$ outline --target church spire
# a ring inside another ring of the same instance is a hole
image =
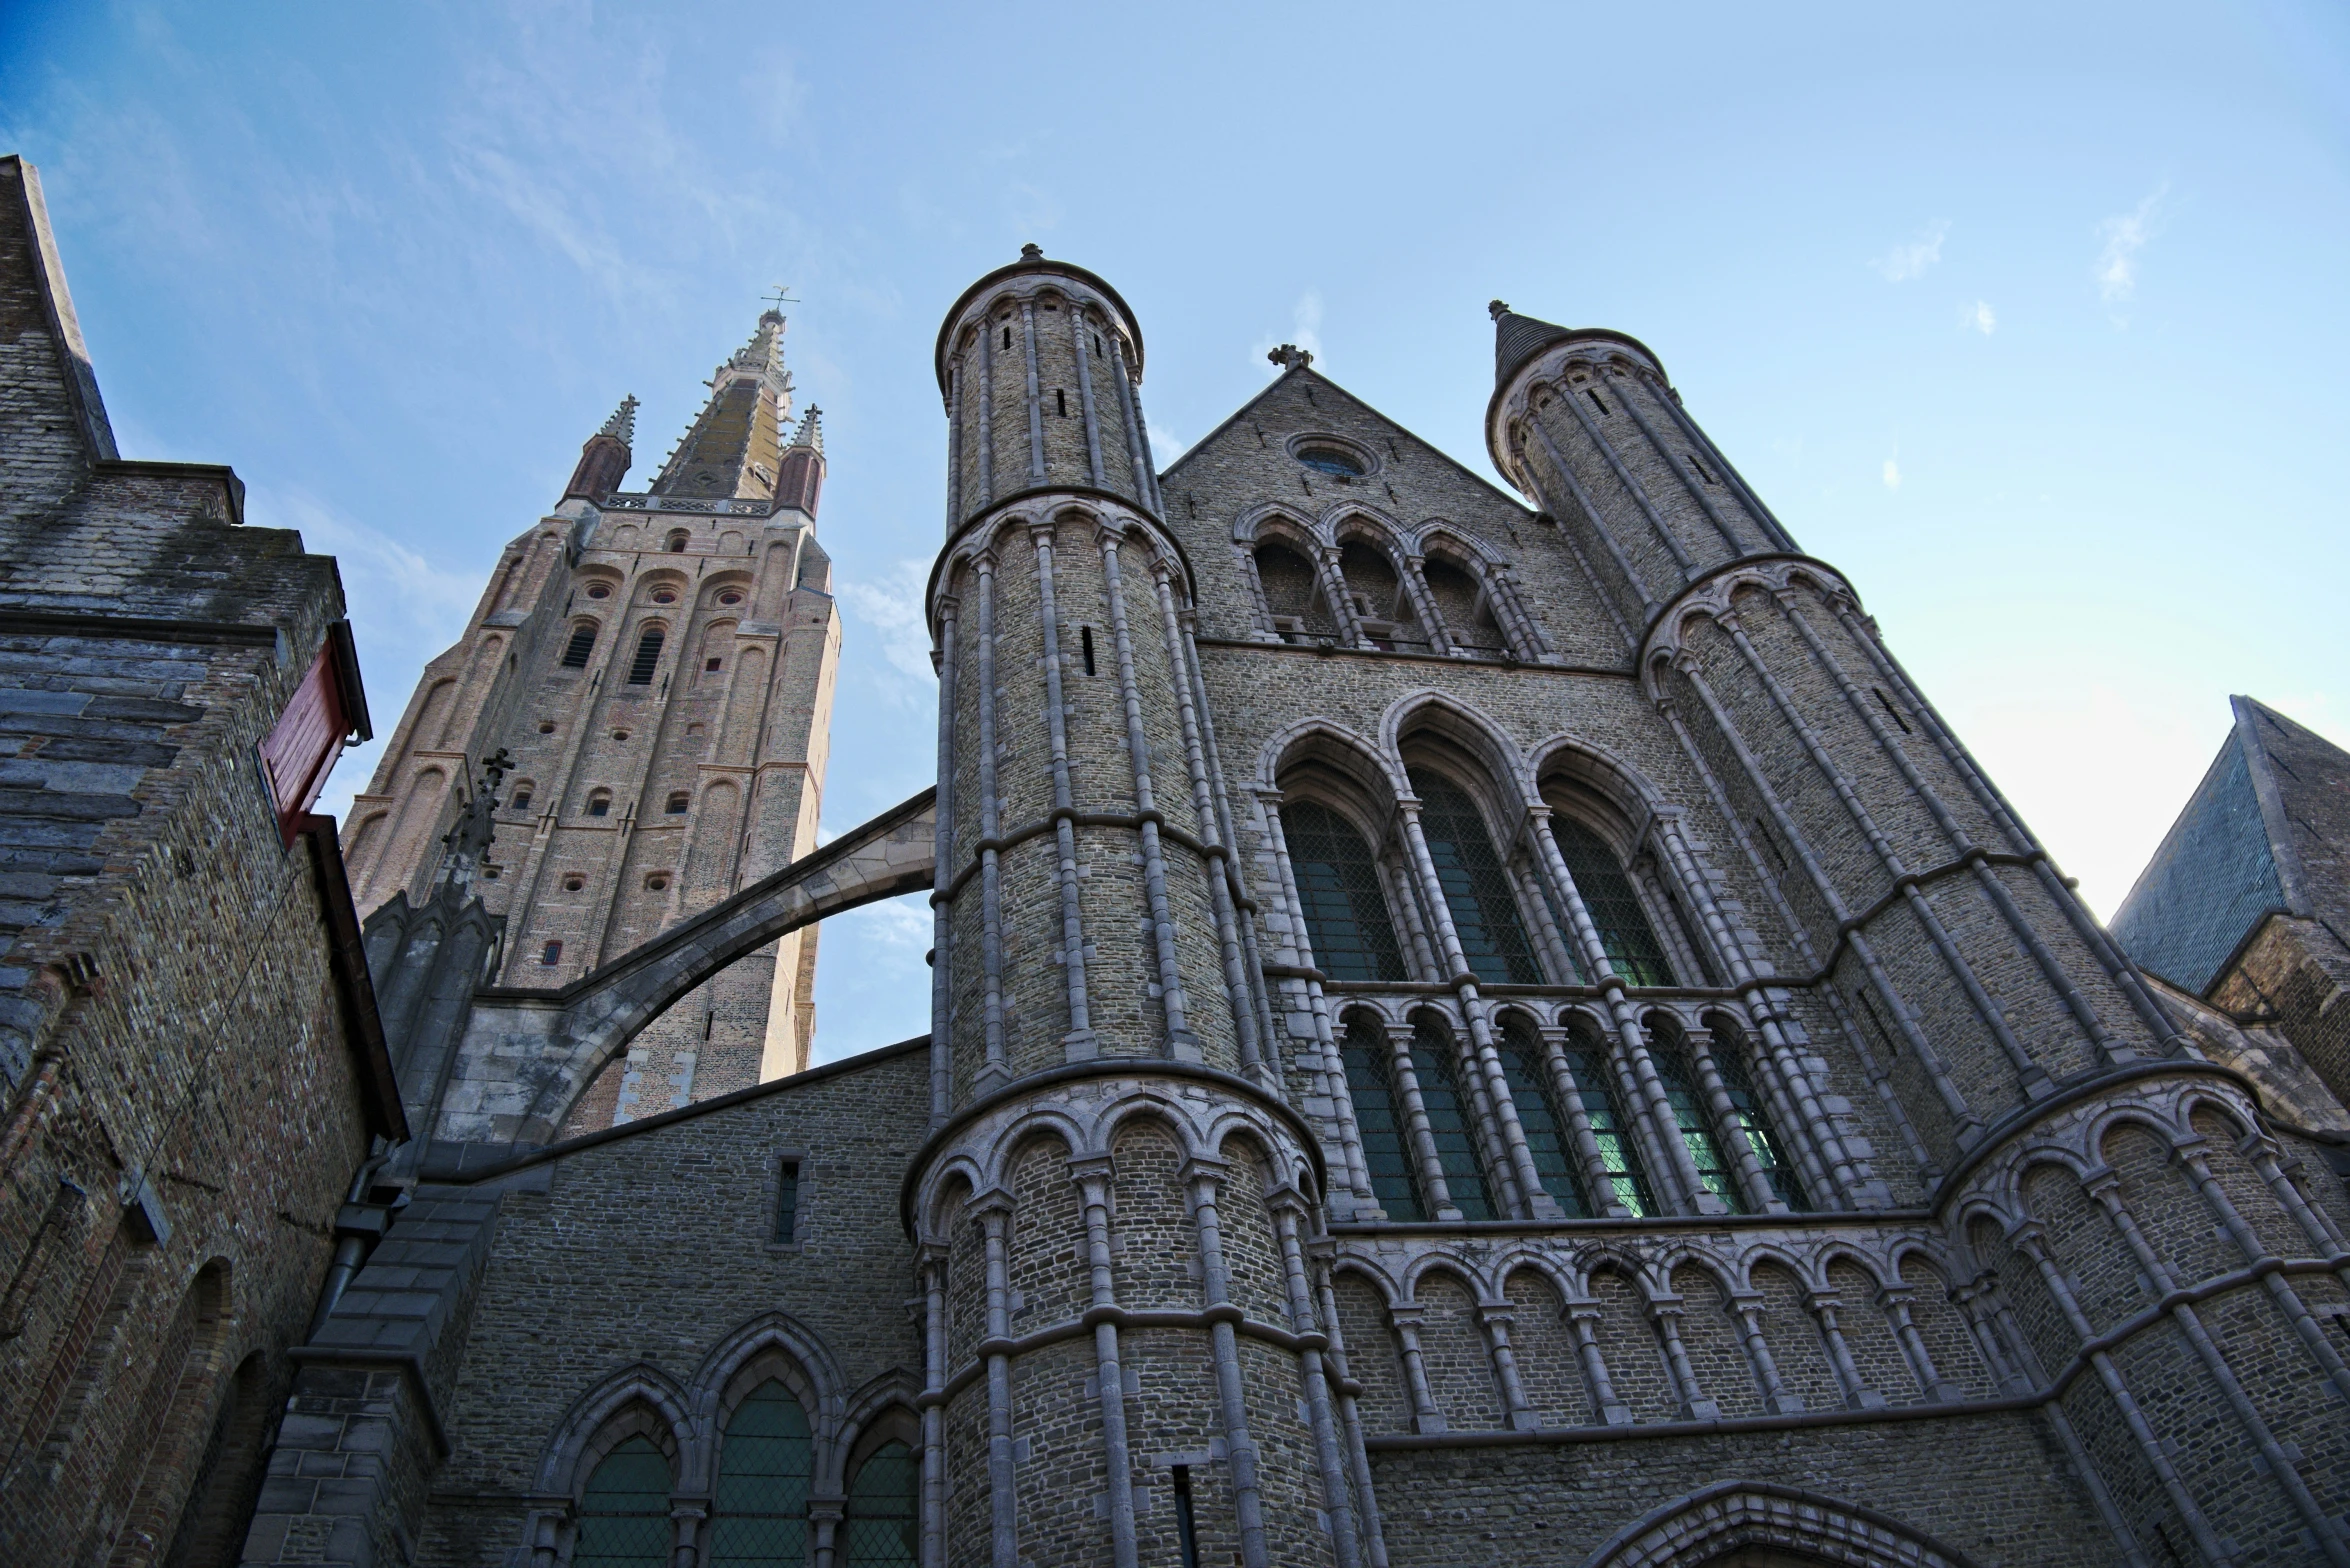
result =
[[[578,463],[564,492],[564,500],[583,498],[593,500],[617,490],[631,465],[635,415],[639,400],[630,394],[620,404],[595,435],[584,444]]]
[[[795,508],[805,513],[812,519],[815,515],[826,468],[819,408],[811,404],[790,445],[783,454],[773,499],[776,509]]]
[[[708,403],[664,466],[650,493],[659,496],[770,499],[775,493],[782,430],[790,415],[792,382],[783,360],[784,317],[772,308],[761,315],[753,337],[714,373]]]

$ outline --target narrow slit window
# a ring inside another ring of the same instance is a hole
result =
[[[1882,689],[1872,686],[1871,690],[1879,703],[1904,734],[1914,733],[1898,709]]]
[[[561,659],[562,666],[570,668],[585,668],[597,638],[597,627],[592,623],[583,623],[574,628]]]
[[[1587,389],[1585,395],[1603,417],[1608,415],[1610,411],[1597,389]]]
[[[1181,1568],[1201,1568],[1189,1466],[1175,1465],[1170,1467],[1171,1487],[1181,1563]]]
[[[1091,677],[1096,674],[1096,663],[1093,633],[1090,626],[1080,627],[1080,638],[1083,669],[1086,676]]]
[[[1057,412],[1060,417],[1067,417],[1068,412],[1065,388],[1056,388],[1055,393]]]
[[[799,1191],[800,1162],[795,1159],[783,1159],[779,1164],[776,1217],[774,1240],[777,1244],[791,1244],[799,1239],[797,1210]]]
[[[545,943],[540,959],[541,966],[554,966],[560,963],[563,945],[559,939]]]
[[[1097,359],[1104,357],[1101,337],[1097,334],[1091,334],[1095,355]]]
[[[1440,1028],[1423,1021],[1415,1026],[1411,1053],[1430,1134],[1452,1203],[1466,1220],[1483,1220],[1497,1218],[1465,1097],[1460,1087],[1450,1039]]]
[[[1002,329],[1001,347],[1007,351],[1011,346],[1009,327],[1007,323]]]
[[[666,635],[661,627],[646,627],[641,635],[627,682],[631,685],[649,685],[657,667]]]
[[[1379,1024],[1358,1014],[1347,1021],[1341,1053],[1374,1198],[1390,1220],[1415,1221],[1426,1217],[1405,1135],[1403,1108],[1389,1069],[1389,1049]]]
[[[1690,466],[1702,483],[1713,486],[1717,482],[1695,455],[1691,453],[1685,455]]]

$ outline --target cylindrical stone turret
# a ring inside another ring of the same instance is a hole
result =
[[[940,337],[939,372],[951,424],[950,537],[932,576],[929,607],[941,682],[931,1139],[909,1180],[908,1218],[925,1249],[921,1297],[929,1304],[924,1562],[1009,1568],[1180,1561],[1360,1565],[1373,1524],[1322,1358],[1329,1343],[1304,1249],[1319,1232],[1320,1149],[1265,1058],[1265,1009],[1198,677],[1189,564],[1160,519],[1137,396],[1141,335],[1114,289],[1029,247],[1021,262],[986,276],[957,302]]]

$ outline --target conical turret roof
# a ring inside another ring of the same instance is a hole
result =
[[[1505,383],[1518,368],[1549,344],[1578,334],[1572,330],[1512,311],[1506,303],[1497,299],[1488,308],[1496,327],[1496,385]]]

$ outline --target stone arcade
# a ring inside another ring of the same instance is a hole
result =
[[[1498,374],[1485,428],[1507,496],[1281,349],[1281,376],[1161,475],[1144,438],[1141,326],[1109,283],[1031,248],[953,303],[936,347],[948,431],[945,534],[926,602],[940,676],[937,787],[827,845],[730,854],[784,775],[720,738],[760,637],[772,672],[831,668],[809,527],[765,480],[743,517],[615,491],[625,459],[591,446],[558,513],[516,543],[462,645],[430,675],[351,834],[386,1042],[412,1137],[356,1183],[325,1305],[298,1367],[241,1561],[596,1568],[1070,1568],[2090,1564],[2350,1563],[2350,1202],[2330,1169],[2345,1086],[2323,1061],[2132,965],[1894,659],[1842,575],[1804,553],[1690,416],[1643,344],[1494,309]],[[711,1013],[731,973],[841,908],[932,888],[933,1026],[925,1038],[710,1094],[633,1042]],[[599,692],[566,663],[589,582],[610,584],[588,657],[641,648],[647,623],[738,672],[700,720],[674,694]],[[558,910],[534,889],[578,865],[604,933],[533,986]],[[569,839],[600,788],[631,803],[682,792],[675,832]],[[709,426],[772,404],[775,322],[721,377]],[[629,700],[655,750],[581,763]],[[821,776],[820,706],[793,696],[800,773]],[[427,832],[400,784],[429,766],[443,786]],[[660,875],[688,892],[657,907],[613,902]],[[2318,921],[2333,894],[2286,889],[2295,919]],[[702,722],[715,756],[666,738]]]

